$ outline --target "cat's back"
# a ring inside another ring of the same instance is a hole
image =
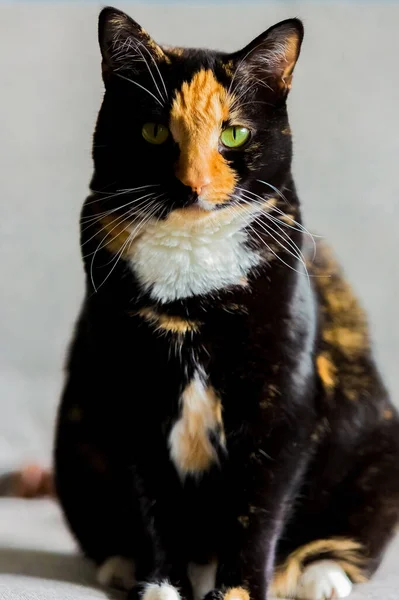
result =
[[[392,416],[388,395],[374,362],[368,323],[366,314],[350,284],[347,280],[332,250],[325,243],[317,242],[315,257],[308,266],[318,303],[319,317],[319,338],[316,357],[316,367],[327,405],[337,412],[339,406],[341,411],[346,405],[351,413],[359,413],[358,407],[364,412],[365,406],[374,407],[371,411],[387,416]]]

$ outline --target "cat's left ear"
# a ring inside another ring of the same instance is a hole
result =
[[[275,91],[283,95],[287,95],[291,87],[293,72],[299,56],[304,33],[303,23],[298,19],[294,18],[283,21],[275,25],[256,38],[246,47],[230,56],[238,73],[263,81]]]
[[[120,71],[126,68],[138,71],[144,67],[146,61],[165,59],[164,53],[160,46],[156,43],[142,27],[125,13],[112,7],[106,7],[101,12],[99,16],[98,31],[99,43],[103,59],[102,68],[105,82],[112,71]]]

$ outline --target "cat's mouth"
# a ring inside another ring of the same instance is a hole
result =
[[[167,217],[167,221],[171,222],[173,221],[177,223],[186,224],[202,221],[211,218],[214,212],[214,207],[210,208],[205,208],[198,203],[182,208],[178,208],[171,211]]]
[[[198,220],[203,220],[212,217],[221,210],[226,208],[231,204],[227,202],[216,203],[207,199],[203,196],[199,195],[195,200],[190,203],[172,210],[168,215],[167,219],[173,218],[186,219],[191,222]]]
[[[200,195],[201,196],[198,196],[197,204],[196,205],[203,210],[207,212],[208,212],[212,211],[216,209],[218,205],[209,201],[205,197]]]

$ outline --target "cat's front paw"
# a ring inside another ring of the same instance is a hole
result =
[[[108,587],[113,587],[125,590],[130,590],[135,584],[135,566],[132,560],[122,556],[113,556],[104,561],[97,571],[97,580],[100,585]]]
[[[352,588],[352,584],[345,572],[340,565],[333,561],[328,560],[314,562],[307,567],[304,571],[299,581],[296,596],[299,600],[327,600],[344,598],[350,595]]]
[[[158,582],[138,584],[129,592],[129,600],[182,600],[178,590],[167,581],[161,581]]]

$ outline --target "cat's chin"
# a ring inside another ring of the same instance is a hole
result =
[[[177,222],[190,224],[197,222],[201,222],[212,217],[215,211],[215,204],[210,208],[204,208],[198,201],[197,203],[183,208],[179,208],[171,211],[168,216],[167,219],[168,222]]]
[[[204,197],[203,196],[199,196],[196,205],[193,205],[199,207],[205,211],[208,212],[214,211],[217,205],[213,202],[211,202]]]
[[[199,223],[214,217],[215,213],[219,213],[229,207],[230,203],[227,202],[225,206],[208,200],[203,197],[199,196],[196,202],[185,207],[172,210],[167,217],[167,221],[179,221],[183,223],[184,221],[188,224]]]

